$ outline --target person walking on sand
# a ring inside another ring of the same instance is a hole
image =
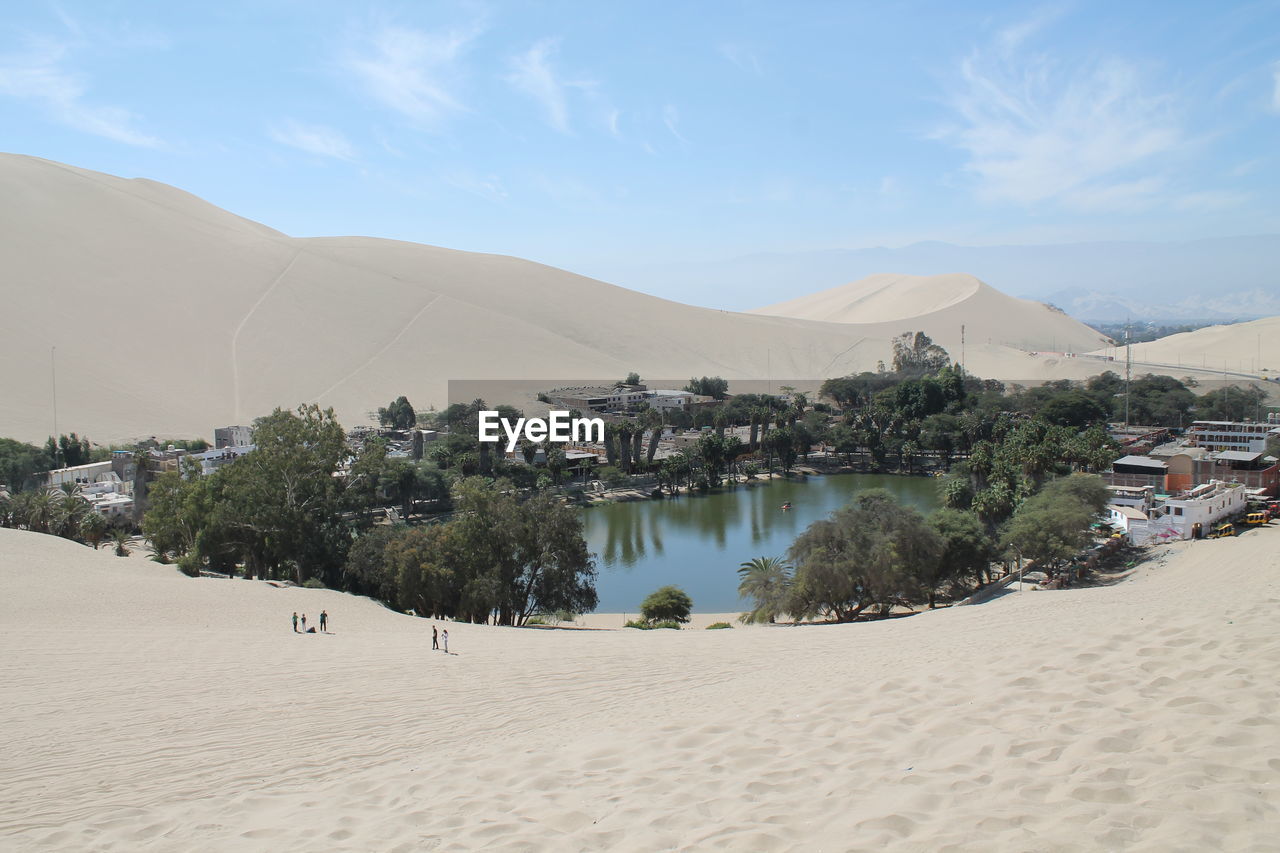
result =
[[[448,655],[448,632],[446,628],[441,634],[441,638],[443,646],[443,651]]]
[[[327,632],[327,621],[328,619],[326,611],[322,610],[320,617],[319,628],[321,632]]]
[[[293,612],[292,619],[293,632],[298,634],[298,626],[299,618],[297,612]]]
[[[307,632],[307,618],[305,612],[301,617],[302,632],[305,633]]]
[[[433,625],[432,632],[432,650],[439,650],[439,637],[438,630],[437,626]]]

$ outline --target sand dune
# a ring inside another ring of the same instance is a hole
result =
[[[1280,375],[1280,317],[1272,317],[1243,323],[1205,327],[1192,332],[1174,335],[1155,341],[1132,345],[1133,358],[1140,361],[1245,373],[1257,373],[1265,369],[1270,376]]]
[[[656,850],[1034,849],[1269,850],[1280,833],[1280,720],[1280,644],[1273,617],[1280,600],[1280,529],[1269,528],[1228,541],[1176,544],[1117,587],[1013,594],[986,604],[867,625],[670,632],[523,630],[449,624],[455,656],[429,651],[429,622],[391,613],[372,602],[322,590],[278,589],[256,582],[188,579],[167,568],[24,532],[0,530],[1,721],[7,745],[0,757],[0,845],[9,850]],[[334,617],[331,636],[295,636],[288,615],[325,608]]]
[[[365,421],[373,409],[404,393],[418,406],[445,405],[449,379],[610,379],[636,369],[646,376],[721,375],[729,379],[820,378],[868,369],[889,358],[891,337],[921,327],[958,354],[960,324],[969,324],[969,369],[989,377],[1024,380],[1087,373],[1094,367],[1029,356],[1014,347],[1045,350],[1077,343],[1064,329],[1074,322],[980,286],[956,304],[884,321],[895,305],[912,304],[885,287],[871,300],[879,322],[858,325],[719,311],[681,305],[524,260],[369,238],[296,239],[214,207],[187,193],[152,181],[123,179],[25,156],[0,155],[0,250],[6,311],[0,314],[0,358],[23,368],[0,375],[0,434],[38,441],[53,430],[55,360],[58,426],[103,441],[149,436],[209,436],[215,426],[247,421],[278,407],[313,401],[333,407],[348,425]],[[1012,303],[1031,306],[1012,321],[991,316]]]
[[[880,274],[789,301],[756,309],[750,313],[858,325],[863,329],[878,326],[892,336],[891,329],[924,331],[958,357],[960,350],[961,324],[965,325],[966,344],[977,346],[996,344],[1023,350],[1080,353],[1098,349],[1105,340],[1099,333],[1076,320],[1041,303],[1009,297],[968,274],[926,275]],[[999,373],[988,373],[991,377],[1000,378]]]

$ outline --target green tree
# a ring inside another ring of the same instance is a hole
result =
[[[794,580],[786,611],[799,618],[825,618],[842,622],[857,618],[866,608],[875,606],[885,613],[894,605],[924,600],[926,583],[935,576],[942,549],[941,539],[915,508],[903,506],[889,493],[878,488],[860,493],[850,504],[836,511],[831,517],[811,524],[793,544],[788,555],[796,566]]]
[[[683,623],[688,623],[693,604],[690,596],[677,586],[667,584],[647,596],[642,603],[640,609],[642,617],[649,622],[673,621]]]
[[[410,429],[416,425],[417,419],[415,411],[405,396],[400,396],[386,407],[378,409],[378,418],[382,426],[402,430]]]
[[[757,557],[741,564],[738,569],[740,580],[738,592],[741,597],[753,600],[754,606],[750,611],[742,615],[741,621],[748,624],[767,622],[774,623],[779,615],[785,612],[792,579],[792,567],[781,557]]]
[[[1059,564],[1080,552],[1090,541],[1092,524],[1108,501],[1108,492],[1101,478],[1095,475],[1074,474],[1053,481],[1021,505],[1003,529],[1001,544],[1021,559],[1030,559],[1052,573]]]
[[[994,544],[981,521],[973,513],[944,507],[931,514],[928,521],[942,541],[942,552],[936,564],[937,570],[926,581],[925,586],[928,591],[929,607],[934,607],[936,590],[944,583],[951,581],[977,580],[985,576],[996,557]]]

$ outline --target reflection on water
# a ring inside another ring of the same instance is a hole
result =
[[[600,611],[636,613],[643,597],[663,584],[678,584],[692,596],[696,610],[703,612],[731,612],[744,608],[736,593],[739,564],[756,556],[781,556],[804,528],[848,502],[858,491],[876,487],[888,489],[902,501],[927,513],[937,506],[936,481],[928,478],[848,474],[769,483],[752,487],[741,486],[710,495],[599,505],[584,512],[585,530],[589,548],[598,555]],[[779,508],[789,500],[794,507],[786,512]]]

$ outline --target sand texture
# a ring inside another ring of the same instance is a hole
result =
[[[310,401],[334,407],[344,424],[367,423],[371,412],[404,393],[418,408],[446,405],[449,379],[611,379],[638,370],[644,377],[718,375],[731,379],[820,379],[868,369],[891,359],[890,339],[905,331],[925,330],[959,358],[960,325],[967,325],[967,367],[980,376],[1013,380],[1086,376],[1099,371],[1099,363],[1024,353],[1102,347],[1102,341],[1082,325],[1035,303],[1011,299],[966,276],[936,277],[924,286],[896,280],[866,297],[874,311],[867,322],[849,324],[845,315],[802,319],[711,310],[671,302],[524,260],[372,238],[345,237],[296,239],[222,210],[182,191],[153,181],[124,179],[26,156],[0,154],[0,261],[6,310],[0,313],[0,361],[22,367],[0,374],[0,434],[38,442],[53,430],[55,363],[58,430],[80,432],[101,443],[148,437],[211,437],[213,429]],[[951,281],[962,282],[963,296],[950,293]]]
[[[449,624],[454,656],[429,651],[430,622],[388,612],[372,602],[322,590],[280,589],[256,582],[184,578],[171,569],[24,532],[0,530],[1,659],[0,848],[7,850],[743,850],[1280,850],[1280,631],[1280,530],[1272,527],[1226,541],[1178,544],[1113,588],[1010,594],[993,602],[876,624],[670,632],[527,630]],[[292,610],[315,616],[324,607],[332,616],[332,635],[295,636],[288,625]]]
[[[1280,317],[1272,317],[1248,322],[1228,325],[1212,326],[1132,346],[1134,360],[1171,365],[1255,374],[1265,370],[1270,377],[1280,376]]]
[[[961,340],[960,325],[965,325],[966,346],[973,344],[977,353],[982,345],[997,344],[1027,351],[1088,353],[1104,345],[1105,338],[1081,322],[1042,303],[1010,297],[968,274],[931,275],[877,274],[840,286],[755,310],[751,313],[818,321],[854,324],[864,327],[888,325],[901,331],[924,331],[959,358]],[[994,378],[1004,378],[997,373],[987,374]]]

